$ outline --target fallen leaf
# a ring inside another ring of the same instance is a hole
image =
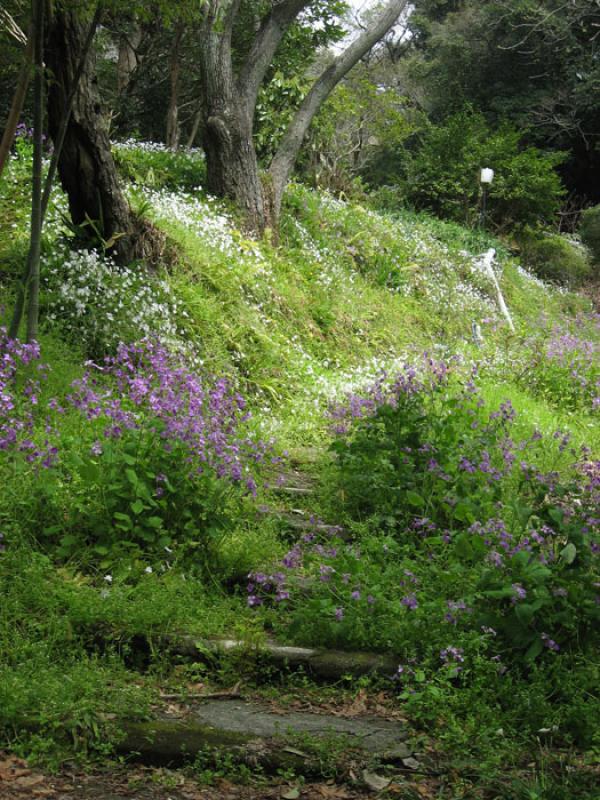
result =
[[[45,778],[41,775],[28,775],[17,778],[15,782],[20,788],[30,788],[44,782]]]
[[[309,758],[308,754],[304,752],[291,747],[286,747],[282,749],[286,752],[305,758]]]
[[[282,800],[298,800],[300,797],[300,788],[294,787],[288,790],[281,795]]]
[[[342,800],[351,797],[343,787],[332,785],[319,785],[316,789],[321,796],[322,797],[334,800]]]

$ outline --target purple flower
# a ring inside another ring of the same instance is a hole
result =
[[[560,647],[547,633],[542,633],[541,638],[545,647],[552,651],[556,652],[560,652]]]
[[[460,648],[452,646],[448,646],[440,651],[440,659],[445,663],[463,663],[465,659],[464,658],[464,651]]]
[[[404,596],[401,601],[401,604],[408,608],[410,610],[416,610],[418,607],[418,602],[415,594],[411,592],[411,594]]]
[[[512,588],[514,594],[513,597],[513,602],[524,600],[527,596],[527,590],[523,587],[521,583],[513,583],[511,588]]]

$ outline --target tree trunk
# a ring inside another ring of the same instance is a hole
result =
[[[119,39],[119,43],[117,69],[117,82],[118,94],[121,95],[125,92],[138,65],[137,49],[141,43],[142,37],[142,29],[136,22],[130,34],[122,34]]]
[[[171,53],[169,73],[170,73],[170,93],[166,124],[166,146],[174,150],[178,149],[180,133],[179,116],[180,60],[180,48],[184,30],[183,25],[180,24],[176,27],[173,45]]]
[[[19,121],[30,80],[33,55],[33,46],[31,34],[28,38],[24,59],[20,72],[11,107],[2,139],[0,143],[0,176],[1,176],[11,148]]]
[[[97,227],[106,247],[116,259],[123,263],[133,260],[136,254],[136,224],[127,202],[120,189],[115,165],[97,94],[94,58],[90,57],[85,65],[75,96],[71,115],[58,165],[58,170],[62,185],[68,195],[71,218],[75,226],[87,226],[82,229],[83,236],[93,241],[94,233],[90,221]],[[53,76],[48,97],[48,126],[53,142],[58,137],[62,120],[67,110],[67,101],[86,42],[86,29],[72,12],[57,10],[50,21],[47,40],[46,62]]]
[[[42,224],[42,170],[43,148],[44,98],[45,79],[44,70],[44,42],[45,0],[32,0],[32,14],[34,34],[33,40],[35,76],[34,83],[34,114],[33,141],[34,145],[32,179],[32,201],[30,243],[28,262],[29,296],[28,300],[26,341],[29,343],[37,339],[39,316],[40,263]]]
[[[198,134],[202,120],[202,109],[200,108],[195,114],[193,118],[192,127],[190,131],[188,139],[186,144],[187,148],[192,148]]]
[[[252,122],[231,105],[216,107],[214,104],[205,117],[204,132],[204,147],[206,155],[207,175],[207,187],[209,192],[215,195],[231,199],[241,211],[250,230],[260,233],[265,229],[267,222],[263,197],[263,193],[252,136]]]
[[[218,28],[218,24],[209,18],[207,22],[201,55],[203,130],[203,141],[206,158],[208,191],[214,195],[231,199],[242,212],[249,230],[260,233],[266,228],[266,221],[262,187],[253,139],[253,111],[238,91],[234,81],[231,53],[231,29],[226,27],[223,33]]]

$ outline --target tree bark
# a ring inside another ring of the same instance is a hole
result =
[[[139,24],[135,23],[131,33],[127,35],[123,33],[119,38],[119,43],[117,67],[117,84],[118,94],[121,95],[125,92],[138,65],[137,49],[141,43],[142,37],[142,30]]]
[[[180,23],[175,30],[173,46],[171,52],[169,73],[170,83],[170,88],[169,105],[167,113],[166,128],[166,146],[174,150],[178,149],[180,133],[179,116],[180,61],[180,49],[184,31],[184,26]]]
[[[207,167],[207,189],[213,194],[231,199],[243,213],[248,229],[262,233],[266,224],[262,188],[253,140],[253,113],[240,95],[234,81],[231,47],[232,26],[238,3],[233,0],[224,13],[218,2],[213,1],[205,16],[203,44],[201,51],[201,64],[203,99],[203,138]]]
[[[203,113],[201,107],[194,115],[190,132],[186,144],[187,148],[192,148],[198,134],[202,121]]]
[[[0,176],[1,176],[7,160],[16,132],[30,80],[33,55],[33,45],[32,36],[29,35],[27,42],[23,63],[20,71],[18,80],[3,136],[0,145]]]
[[[72,112],[64,137],[64,145],[57,165],[62,185],[68,195],[70,212],[74,226],[84,226],[82,233],[88,231],[93,240],[93,231],[89,225],[90,220],[98,227],[107,249],[121,264],[133,260],[136,254],[136,224],[127,202],[121,191],[108,137],[96,89],[95,66],[94,60],[91,56],[85,64],[75,93]],[[86,30],[73,12],[57,9],[49,23],[46,60],[53,77],[48,95],[48,127],[53,141],[58,140],[62,121],[67,113],[68,99],[85,48]]]
[[[32,199],[30,245],[27,270],[29,286],[26,341],[29,343],[37,339],[39,314],[40,261],[42,225],[42,170],[43,148],[44,98],[45,79],[44,70],[44,44],[45,0],[32,0],[33,40],[35,76],[34,81],[33,167],[32,172]]]

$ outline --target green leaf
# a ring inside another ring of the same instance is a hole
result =
[[[145,506],[143,502],[139,499],[136,500],[136,501],[130,504],[130,506],[133,512],[137,515],[141,514],[145,509]]]
[[[456,520],[470,523],[474,522],[475,518],[471,509],[471,505],[463,501],[458,503],[455,508],[453,515]]]
[[[533,662],[541,653],[543,649],[543,644],[540,638],[536,638],[532,643],[526,652],[524,657],[526,662]]]
[[[406,493],[407,502],[411,505],[415,507],[425,507],[425,501],[421,495],[409,489]]]
[[[572,564],[576,557],[577,553],[577,549],[573,543],[568,543],[563,549],[560,554],[563,561],[568,565]]]
[[[133,526],[132,520],[129,515],[119,512],[114,513],[115,520],[117,520],[116,527],[122,530],[130,530]]]

